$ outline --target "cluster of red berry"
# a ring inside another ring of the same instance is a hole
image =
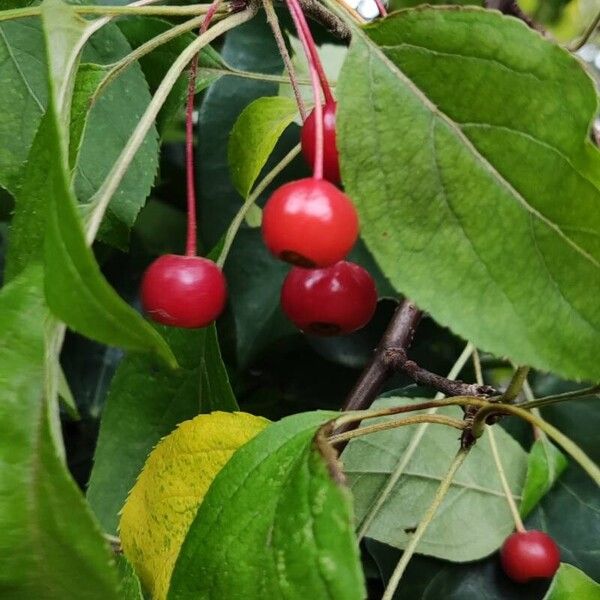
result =
[[[282,309],[291,321],[304,331],[319,335],[331,335],[349,333],[363,327],[372,317],[376,307],[377,293],[372,276],[360,266],[344,260],[356,241],[359,233],[358,215],[351,201],[336,185],[340,183],[340,169],[336,138],[336,105],[305,18],[296,0],[287,0],[289,9],[305,51],[311,74],[315,107],[303,124],[301,136],[303,154],[313,169],[313,176],[285,184],[276,190],[269,199],[263,213],[262,231],[265,244],[275,256],[294,265],[284,282],[281,294]],[[171,255],[162,256],[150,265],[143,278],[141,296],[144,309],[153,320],[168,325],[192,328],[206,326],[220,316],[226,301],[226,282],[221,269],[212,261],[196,256],[195,233],[195,196],[193,176],[193,147],[192,118],[196,61],[191,66],[186,127],[187,181],[188,189],[188,242],[185,256]],[[326,102],[321,105],[321,91]]]
[[[324,175],[329,181],[312,177],[287,183],[274,192],[265,206],[262,229],[264,241],[274,255],[294,265],[283,284],[281,299],[283,311],[301,330],[320,335],[348,333],[362,327],[372,318],[378,296],[372,276],[359,265],[343,260],[356,241],[359,229],[356,211],[350,199],[333,184],[340,181],[339,163],[335,137],[335,102],[324,105],[323,156]],[[198,256],[165,255],[153,262],[144,275],[141,293],[143,306],[148,315],[157,322],[178,327],[202,327],[212,322],[222,312],[226,299],[226,283],[222,272],[214,262]],[[311,165],[315,154],[314,110],[302,125],[302,151]]]

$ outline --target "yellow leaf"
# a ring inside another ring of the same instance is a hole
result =
[[[268,420],[245,413],[214,412],[206,415],[200,415],[179,425],[177,429],[160,441],[149,455],[143,468],[122,509],[119,529],[124,553],[134,567],[142,582],[154,600],[165,600],[171,576],[176,559],[189,527],[211,483],[236,450],[247,442],[268,425]]]

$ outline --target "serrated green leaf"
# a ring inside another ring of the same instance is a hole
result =
[[[110,554],[83,498],[58,455],[52,438],[49,406],[43,397],[44,379],[44,322],[48,314],[43,302],[41,268],[33,264],[0,292],[0,420],[4,426],[0,442],[0,527],[3,533],[0,537],[0,596],[13,600],[81,598],[87,600],[118,599],[116,574],[110,563]]]
[[[116,534],[119,512],[150,451],[162,437],[171,432],[178,424],[199,414],[215,410],[232,411],[238,410],[219,351],[215,325],[199,330],[186,330],[157,326],[171,346],[182,368],[176,371],[158,366],[147,356],[129,355],[123,359],[113,379],[103,413],[93,467],[87,494],[88,500],[105,530]]]
[[[535,441],[529,453],[526,478],[522,493],[520,512],[522,516],[528,515],[538,502],[550,489],[568,465],[568,461],[558,448],[545,436]]]
[[[600,379],[600,324],[600,211],[600,152],[587,140],[590,122],[598,106],[594,85],[575,58],[514,19],[474,8],[425,8],[399,12],[355,35],[338,86],[338,135],[344,184],[360,211],[363,237],[391,283],[444,325],[496,355],[507,355],[515,361],[576,378]]]
[[[58,66],[51,74],[49,108],[44,118],[44,150],[47,156],[46,169],[46,202],[47,218],[44,245],[46,299],[51,310],[69,326],[76,331],[104,343],[138,351],[152,351],[172,365],[177,364],[168,346],[156,331],[135,311],[122,300],[104,279],[91,251],[87,246],[69,181],[67,151],[67,123],[59,115],[56,107],[61,101],[67,111],[70,103],[66,98],[61,100],[60,95],[68,80],[74,75],[75,62],[56,57],[49,62],[54,65],[65,65],[72,71],[70,75],[60,73],[57,80]],[[60,32],[53,29],[56,16],[51,13],[58,2],[60,19],[66,7],[57,0],[49,0],[45,5],[44,26],[48,36],[48,53],[71,55],[70,45],[54,44]]]
[[[285,130],[293,121],[298,111],[295,101],[289,98],[278,96],[257,98],[245,108],[239,116],[231,132],[228,144],[228,159],[232,182],[243,198],[248,196],[257,178],[265,165],[277,142]]]
[[[370,512],[379,494],[411,445],[417,442],[400,478],[367,529],[366,536],[403,549],[430,502],[458,447],[456,430],[440,425],[428,425],[421,435],[416,427],[401,427],[352,440],[341,455],[354,497],[357,519],[360,524]],[[472,450],[458,473],[442,506],[419,544],[418,552],[456,562],[475,560],[488,555],[498,548],[515,527],[487,440],[482,439]],[[496,439],[511,489],[515,498],[519,499],[525,475],[526,454],[510,436],[500,429],[496,429]],[[414,404],[416,400],[393,397],[378,400],[373,406],[382,407]],[[455,407],[442,409],[440,413],[459,417],[462,411]],[[469,522],[477,525],[466,526]]]
[[[353,531],[350,499],[347,490],[331,477],[339,468],[329,450],[323,450],[324,439],[316,444],[314,438],[319,427],[338,413],[315,412],[295,415],[273,424],[237,451],[215,479],[203,501],[189,530],[176,563],[168,596],[169,600],[180,600],[203,597],[254,600],[273,598],[304,599],[308,597],[347,600],[364,598],[365,592],[358,556],[358,547]]]
[[[0,152],[0,183],[14,195],[18,194],[22,182],[30,179],[31,171],[23,170],[42,117],[47,108],[46,56],[43,36],[39,19],[0,22],[0,57],[3,67],[0,73],[0,86],[3,92],[0,102],[0,136],[3,142]],[[86,202],[95,192],[109,170],[150,99],[148,88],[139,65],[135,64],[112,83],[98,99],[87,116],[84,138],[71,146],[71,164],[75,163],[75,152],[80,151],[75,174],[75,187],[79,201]],[[147,196],[154,181],[158,163],[157,135],[154,128],[148,135],[111,203],[108,212],[130,227]],[[90,42],[84,47],[83,58],[90,63],[112,64],[131,50],[116,25],[108,24],[94,34]],[[105,224],[99,236],[110,242],[110,230]],[[21,234],[20,228],[13,224],[12,239]],[[77,134],[83,133],[80,119]],[[87,90],[79,89],[79,97]],[[62,32],[58,41],[65,41]],[[22,237],[28,238],[25,230]],[[85,105],[85,97],[80,100]]]
[[[47,105],[47,70],[40,67],[40,60],[44,55],[42,34],[36,19],[21,20],[0,22],[0,63],[2,67],[0,74],[0,86],[2,90],[0,97],[0,138],[3,142],[0,146],[0,184],[14,195],[18,189],[21,178],[21,170],[27,158],[41,119]]]
[[[582,571],[571,565],[565,563],[561,563],[560,567],[554,577],[550,588],[544,598],[544,600],[598,600],[600,597],[600,585],[589,577]]]

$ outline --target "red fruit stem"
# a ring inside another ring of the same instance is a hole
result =
[[[331,103],[335,102],[332,92],[321,62],[316,46],[305,17],[298,0],[288,0],[288,6],[292,13],[292,17],[299,34],[305,35],[306,43],[305,49],[310,53],[310,59],[307,54],[308,63],[312,62],[318,74],[326,103]],[[294,18],[294,9],[298,18]]]
[[[195,179],[193,137],[193,116],[196,81],[199,58],[197,54],[190,64],[188,86],[188,93],[186,111],[186,174],[187,196],[187,225],[186,256],[196,256],[197,252],[197,228],[196,205]],[[214,0],[207,11],[199,31],[200,35],[206,32],[215,14],[219,7],[221,0]]]
[[[303,46],[309,66],[315,105],[314,111],[315,117],[315,153],[313,167],[313,177],[319,180],[323,178],[324,149],[323,130],[323,105],[321,101],[321,97],[319,83],[319,75],[311,50],[311,44],[314,49],[314,41],[313,41],[305,19],[297,0],[287,0],[287,4],[301,42]]]
[[[375,2],[382,17],[386,17],[388,13],[386,8],[382,1],[383,0],[375,0]]]

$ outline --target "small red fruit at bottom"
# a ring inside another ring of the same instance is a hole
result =
[[[503,569],[510,579],[519,583],[524,583],[536,578],[551,578],[557,570],[560,564],[560,553],[556,544],[550,536],[543,532],[535,530],[517,532],[508,537],[504,543],[500,552]]]
[[[336,187],[327,181],[313,178],[306,178],[285,184],[277,189],[268,200],[263,211],[262,231],[265,244],[274,255],[290,263],[305,267],[323,267],[332,265],[345,257],[354,244],[358,236],[359,227],[357,213],[350,199]]]
[[[346,261],[341,261],[330,267],[319,269],[306,269],[295,267],[291,269],[284,282],[281,293],[281,306],[288,318],[300,329],[308,333],[326,336],[350,333],[365,326],[371,319],[375,311],[377,300],[376,286],[370,274],[360,266]]]
[[[337,149],[336,140],[336,112],[337,104],[334,102],[326,102],[323,106],[323,176],[329,181],[336,184],[340,182],[339,154]],[[312,168],[314,164],[316,140],[315,133],[315,111],[313,109],[304,122],[301,131],[301,145],[303,154],[308,165]]]
[[[141,288],[141,299],[144,310],[153,321],[168,325],[186,328],[197,328],[207,326],[220,315],[224,307],[227,295],[225,278],[220,268],[211,260],[200,257],[168,254],[160,257],[149,266],[143,277]]]

